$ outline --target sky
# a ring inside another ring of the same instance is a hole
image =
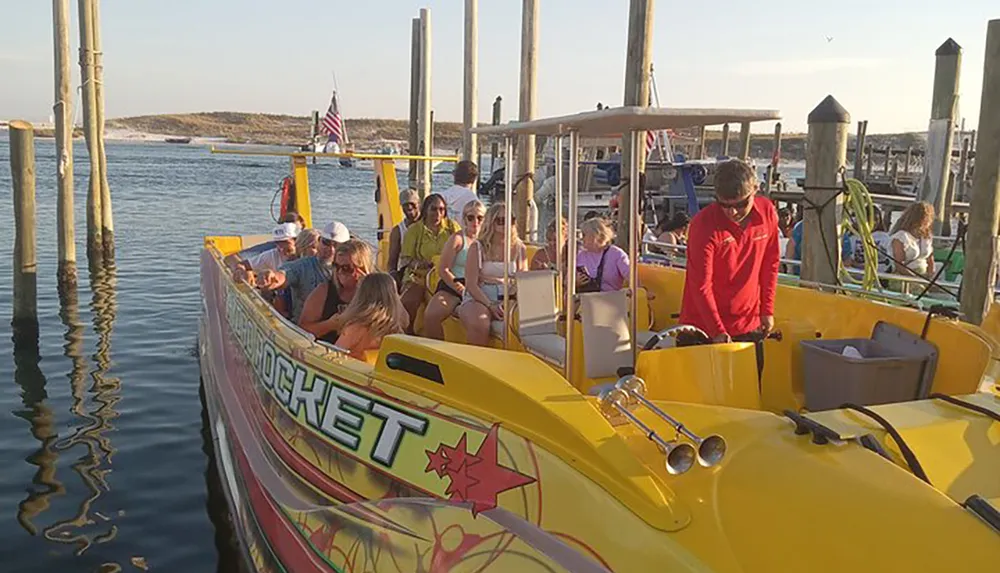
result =
[[[432,32],[432,105],[437,120],[461,121],[464,0],[281,0],[104,0],[101,4],[107,117],[207,111],[240,111],[304,115],[327,107],[335,73],[345,117],[405,118],[408,114],[411,19],[424,7],[430,8]],[[660,105],[667,107],[725,107],[781,110],[785,132],[805,131],[808,112],[830,93],[852,114],[852,120],[869,119],[869,133],[925,130],[929,119],[935,49],[951,36],[963,47],[960,112],[972,130],[978,121],[987,21],[1000,16],[997,0],[955,0],[916,7],[914,2],[783,0],[676,2],[660,0],[654,6],[653,60]],[[567,114],[591,109],[598,103],[622,105],[629,0],[540,0],[537,117]],[[0,79],[0,118],[48,122],[53,99],[51,2],[40,0],[0,0]],[[522,2],[515,0],[479,1],[479,121],[489,122],[494,97],[503,96],[503,121],[517,117]],[[71,0],[73,58],[77,47],[77,3]],[[770,131],[764,123],[754,130]]]

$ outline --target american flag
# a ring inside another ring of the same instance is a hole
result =
[[[337,100],[336,92],[334,90],[330,106],[326,114],[321,123],[321,132],[330,136],[328,140],[338,142],[342,140],[343,136],[343,124]]]

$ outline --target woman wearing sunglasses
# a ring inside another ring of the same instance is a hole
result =
[[[463,231],[452,235],[443,248],[438,265],[439,280],[436,291],[427,306],[424,316],[424,335],[428,337],[443,340],[443,332],[442,323],[455,309],[460,303],[465,292],[465,277],[467,256],[470,245],[475,241],[486,213],[485,205],[480,200],[472,200],[465,205],[462,212]]]
[[[506,209],[504,203],[495,203],[487,211],[476,241],[469,248],[466,267],[466,288],[459,310],[459,317],[465,327],[467,343],[486,347],[489,341],[491,321],[502,321],[504,317],[503,308],[504,276],[504,229]],[[527,269],[526,247],[518,236],[517,230],[512,217],[509,277],[509,294],[513,295],[514,273]]]
[[[418,309],[424,301],[427,294],[426,284],[426,276],[434,264],[434,258],[440,256],[446,243],[451,236],[461,230],[458,224],[447,216],[447,205],[444,198],[439,194],[431,194],[423,201],[420,219],[409,226],[403,239],[398,266],[403,272],[402,290],[401,299],[411,319],[406,331],[408,335],[414,333],[414,324]]]
[[[299,321],[299,325],[318,339],[334,344],[342,327],[342,314],[356,293],[360,282],[372,270],[372,250],[367,243],[356,239],[352,239],[338,246],[334,257],[333,272],[329,279],[315,288],[305,301]]]

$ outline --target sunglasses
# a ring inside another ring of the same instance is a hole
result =
[[[402,206],[403,210],[408,209],[419,210],[419,205],[416,203],[407,203]]]
[[[501,216],[496,219],[494,224],[497,226],[503,226],[505,222],[505,216]],[[511,215],[511,224],[516,223],[517,219],[515,215]]]
[[[343,265],[335,264],[335,268],[337,272],[345,274],[354,274],[358,269],[358,267],[352,264]]]
[[[739,201],[733,202],[724,202],[717,197],[715,198],[716,203],[720,205],[723,209],[734,211],[740,211],[746,208],[750,203],[753,199],[753,196],[751,195]]]
[[[481,222],[485,219],[483,215],[476,215],[470,214],[465,217],[465,221],[472,222],[476,221]]]
[[[430,207],[428,210],[430,211],[443,213],[447,210],[445,206],[438,206],[436,207]]]
[[[340,243],[334,240],[325,238],[321,238],[320,241],[322,244],[328,247],[336,248]]]

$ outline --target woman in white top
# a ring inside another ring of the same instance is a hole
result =
[[[462,303],[459,307],[459,317],[466,330],[466,336],[468,344],[488,346],[491,320],[504,320],[503,307],[504,252],[504,228],[506,209],[504,203],[494,203],[487,212],[476,241],[469,248],[465,270],[466,282]],[[527,269],[526,248],[518,236],[516,226],[512,226],[511,235],[509,279],[509,294],[513,294],[514,273]]]
[[[443,322],[462,301],[466,289],[465,285],[466,269],[469,249],[476,240],[486,213],[485,205],[478,200],[472,200],[464,207],[462,215],[463,228],[461,232],[453,234],[444,245],[438,264],[439,281],[434,295],[426,306],[423,323],[425,337],[444,340]]]
[[[904,212],[892,230],[891,236],[892,256],[897,261],[894,266],[896,274],[917,274],[930,277],[934,272],[933,246],[932,239],[932,225],[934,217],[934,209],[928,202],[920,201],[912,204]]]

